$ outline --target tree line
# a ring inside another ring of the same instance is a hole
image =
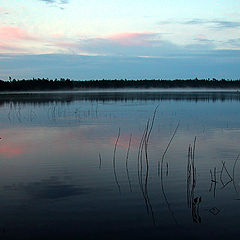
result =
[[[69,90],[95,88],[105,89],[110,88],[240,88],[240,80],[227,80],[223,79],[219,80],[215,79],[198,79],[178,80],[180,79],[174,80],[117,80],[99,80],[79,81],[67,79],[62,78],[53,80],[44,78],[40,79],[40,78],[35,79],[35,78],[27,80],[23,79],[19,80],[9,78],[9,81],[0,80],[0,91],[25,91],[64,90]]]

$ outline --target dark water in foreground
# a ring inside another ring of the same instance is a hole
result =
[[[0,100],[0,239],[128,239],[202,239],[207,237],[213,239],[238,239],[240,216],[240,161],[237,156],[240,152],[240,96],[237,92],[213,93],[105,93],[89,93],[1,95]],[[158,106],[155,114],[153,110]]]

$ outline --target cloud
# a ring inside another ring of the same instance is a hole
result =
[[[119,34],[111,35],[103,37],[92,38],[84,39],[80,39],[74,42],[67,41],[63,41],[55,42],[55,45],[64,49],[68,49],[68,51],[72,53],[77,54],[87,53],[93,55],[121,56],[141,56],[146,55],[157,56],[161,56],[174,51],[179,52],[180,48],[176,45],[168,41],[161,39],[161,35],[157,33],[121,33]]]
[[[240,38],[233,38],[235,39],[230,39],[225,43],[232,45],[234,47],[240,47]]]
[[[30,40],[34,40],[35,38],[31,36],[24,30],[19,27],[11,26],[0,26],[0,34],[1,38],[0,40]]]
[[[39,1],[45,2],[49,4],[65,4],[69,3],[69,0],[39,0]]]
[[[216,28],[236,28],[240,27],[240,22],[236,21],[227,21],[211,20],[195,19],[194,20],[188,21],[183,22],[183,24],[187,24],[194,25],[198,24],[199,26],[199,24],[202,25],[200,24],[213,25],[209,27]]]
[[[115,56],[136,57],[140,56],[157,57],[173,57],[190,56],[198,53],[202,54],[206,51],[216,49],[218,43],[223,45],[226,43],[219,40],[212,40],[203,35],[193,39],[192,44],[179,45],[165,39],[163,35],[157,32],[125,32],[121,33],[95,37],[87,37],[76,39],[67,38],[63,35],[51,36],[50,35],[43,38],[30,35],[27,31],[18,27],[8,26],[0,26],[0,35],[4,36],[0,39],[0,52],[5,53],[28,53],[33,50],[33,53],[60,53],[81,55],[104,56]],[[230,42],[225,45],[230,47]],[[31,44],[32,48],[28,48]],[[237,45],[235,42],[235,49]]]
[[[0,42],[0,52],[3,53],[18,53],[25,52],[25,50],[23,48],[11,46],[11,45],[3,43]]]
[[[41,40],[36,37],[29,34],[26,30],[19,27],[13,26],[1,26],[0,24],[0,37],[1,35],[0,42],[0,53],[25,53],[30,52],[31,48],[28,46],[32,46],[33,42],[40,42]]]
[[[219,29],[235,28],[239,28],[240,26],[240,21],[230,21],[220,20],[212,19],[214,20],[198,19],[191,19],[193,20],[181,21],[175,21],[171,20],[167,21],[162,21],[158,23],[162,25],[170,24],[174,24],[191,25],[204,25],[210,28]]]
[[[37,1],[45,2],[47,4],[51,5],[52,7],[56,7],[62,10],[64,10],[64,7],[63,6],[69,3],[69,0],[39,0]]]
[[[214,43],[216,41],[214,40],[213,40],[205,38],[196,38],[193,40],[195,40],[202,43],[209,43],[207,44],[211,43]]]
[[[0,15],[8,15],[9,13],[9,11],[1,7],[0,8]]]
[[[125,32],[127,33],[123,33],[112,35],[110,35],[104,38],[104,39],[121,44],[121,45],[130,46],[144,46],[152,44],[155,38],[159,38],[161,36],[157,33],[137,33]]]

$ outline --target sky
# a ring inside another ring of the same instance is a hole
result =
[[[52,0],[0,0],[0,79],[6,80],[10,77],[18,79],[26,79],[42,77],[53,79],[62,77],[77,80],[102,79],[164,79],[211,78],[240,79],[240,1],[232,0],[147,0]]]

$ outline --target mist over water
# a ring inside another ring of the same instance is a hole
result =
[[[240,114],[239,110],[240,96],[237,91],[154,91],[89,91],[85,92],[0,94],[0,206],[1,211],[0,226],[0,236],[4,239],[42,239],[48,237],[55,239],[137,239],[202,239],[203,237],[237,239],[239,219],[240,164],[238,160],[240,136]]]

